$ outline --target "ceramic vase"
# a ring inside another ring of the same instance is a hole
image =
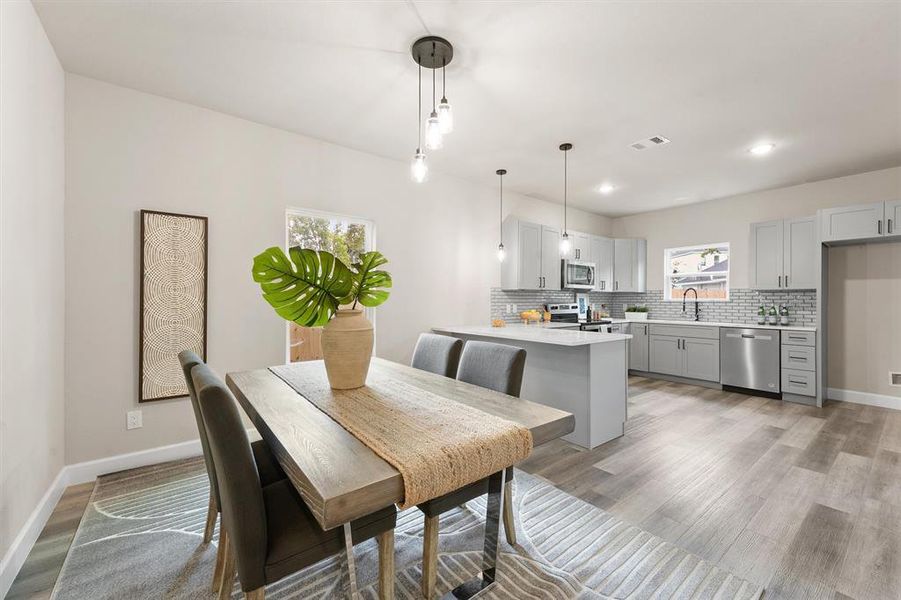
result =
[[[323,329],[321,342],[324,361],[330,386],[334,389],[349,389],[358,388],[365,385],[371,358],[374,338],[373,327],[363,313],[363,309],[339,309],[334,317]]]

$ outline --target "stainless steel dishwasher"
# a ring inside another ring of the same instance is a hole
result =
[[[781,390],[780,367],[780,331],[771,329],[737,328],[721,328],[720,333],[721,359],[721,381],[723,385],[778,394]]]

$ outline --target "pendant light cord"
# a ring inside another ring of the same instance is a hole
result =
[[[501,173],[500,178],[500,197],[499,232],[500,244],[503,245],[503,230],[502,226],[503,218],[503,176]]]
[[[436,112],[436,77],[435,68],[432,69],[433,75],[433,111],[431,112]],[[436,51],[436,46],[434,42],[432,44],[432,51],[433,65]]]
[[[421,58],[420,56],[419,64],[418,75],[419,73],[418,96],[418,109],[417,113],[418,131],[417,149],[417,153],[421,151],[422,143],[422,137],[421,132],[422,128],[421,111],[421,71],[422,67],[421,62]]]
[[[568,149],[564,153],[564,235],[568,234],[567,233],[567,190],[568,168],[568,162],[567,158],[568,154]]]
[[[442,65],[442,100],[446,99],[446,62],[443,58]]]

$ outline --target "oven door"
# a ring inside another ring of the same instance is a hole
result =
[[[569,289],[593,289],[595,281],[595,264],[586,262],[563,260],[562,272],[563,274],[563,287]]]

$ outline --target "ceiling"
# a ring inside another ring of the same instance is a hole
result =
[[[507,168],[506,189],[562,203],[563,161],[558,143],[571,141],[569,195],[572,205],[613,217],[901,164],[901,3],[809,2],[388,2],[69,2],[36,0],[36,7],[65,70],[205,107],[385,157],[409,161],[415,151],[417,69],[408,52],[412,41],[425,34],[443,35],[455,45],[455,58],[447,70],[447,95],[454,108],[456,128],[440,150],[429,153],[430,169],[496,186],[495,169]],[[629,144],[657,134],[673,140],[670,144],[635,152]],[[767,157],[752,156],[747,149],[761,140],[777,144]],[[606,197],[596,190],[606,180],[618,188]]]

